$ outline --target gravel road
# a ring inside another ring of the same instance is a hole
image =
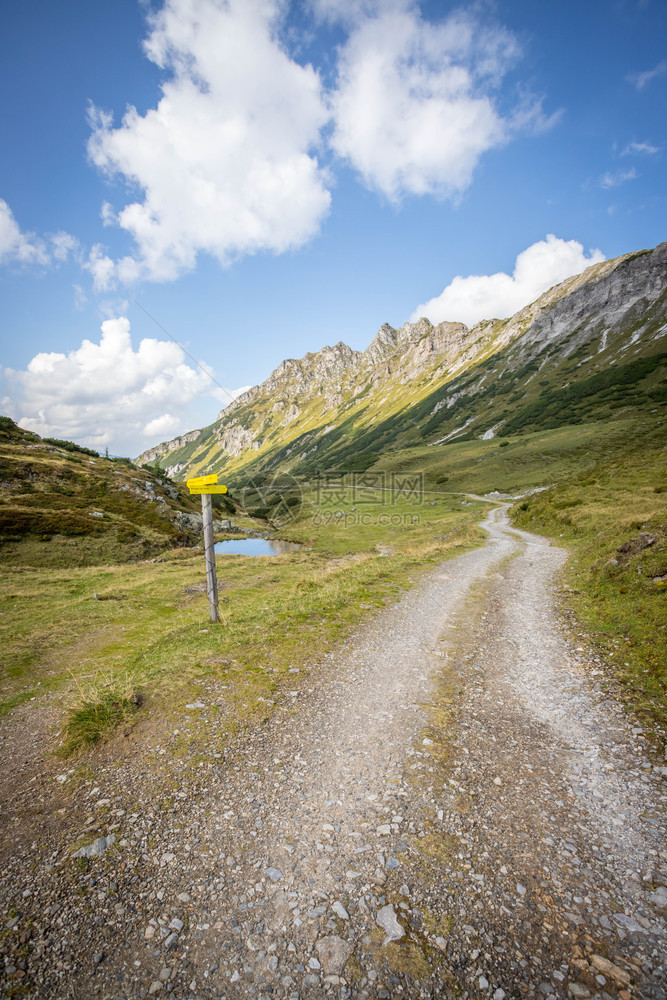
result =
[[[89,774],[72,771],[49,785],[37,777],[13,796],[2,842],[3,996],[124,1000],[137,997],[214,998],[440,998],[666,998],[667,858],[664,841],[665,767],[651,759],[642,729],[627,717],[602,684],[607,672],[583,639],[568,632],[554,604],[554,585],[567,553],[541,538],[509,528],[504,508],[494,508],[486,520],[488,543],[440,565],[307,674],[294,667],[293,686],[266,725],[221,742],[216,736],[216,684],[205,685],[174,733],[146,749],[151,755],[100,764]],[[101,856],[72,859],[72,845],[85,832]],[[179,757],[183,734],[199,730],[206,733]]]

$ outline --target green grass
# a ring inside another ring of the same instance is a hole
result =
[[[83,745],[97,742],[100,738],[126,721],[141,705],[140,695],[123,696],[114,691],[103,694],[91,700],[85,700],[77,707],[71,710],[60,751],[63,756],[68,756]]]
[[[53,571],[8,567],[0,583],[0,639],[3,651],[0,697],[8,709],[27,691],[66,690],[69,703],[61,751],[68,753],[97,740],[121,724],[139,722],[147,713],[159,713],[191,696],[194,681],[211,677],[225,682],[231,727],[248,718],[258,720],[269,713],[292,664],[306,671],[310,661],[350,632],[370,611],[395,598],[427,566],[482,539],[475,525],[475,512],[446,497],[433,506],[397,505],[389,509],[398,524],[382,523],[387,511],[385,504],[364,504],[363,524],[348,511],[348,521],[329,527],[322,518],[329,508],[308,495],[301,518],[283,531],[282,536],[304,542],[305,549],[284,556],[247,559],[240,556],[218,556],[221,623],[210,624],[206,595],[195,587],[205,579],[203,553],[195,550],[172,550],[161,563],[127,564]],[[388,557],[378,554],[377,543],[393,551]]]
[[[610,654],[631,703],[648,719],[665,721],[663,585],[652,578],[663,575],[664,505],[667,498],[661,430],[656,418],[576,425],[504,439],[405,449],[379,460],[372,471],[387,474],[423,470],[427,492],[422,504],[354,491],[352,477],[345,479],[343,491],[307,488],[300,514],[282,525],[280,537],[303,543],[303,550],[275,558],[218,557],[222,623],[210,625],[206,595],[196,588],[205,578],[202,549],[171,549],[159,561],[52,569],[45,565],[6,565],[0,583],[0,636],[3,664],[0,674],[0,710],[9,710],[44,691],[66,691],[68,710],[63,747],[68,752],[100,738],[122,724],[133,724],[191,699],[195,682],[212,678],[224,683],[228,726],[265,717],[281,699],[293,665],[306,672],[312,659],[340,641],[373,610],[392,600],[428,566],[482,539],[475,525],[485,507],[454,493],[500,491],[514,494],[539,487],[551,487],[514,506],[519,525],[557,538],[573,550],[568,579],[571,609]],[[614,565],[617,547],[644,529],[657,537],[653,546]],[[21,550],[37,562],[40,542],[35,540]],[[245,518],[245,527],[257,529],[257,522]]]
[[[557,483],[569,478],[585,475],[600,464],[633,450],[637,441],[648,447],[659,447],[664,437],[663,422],[655,417],[648,417],[568,426],[501,439],[463,441],[434,446],[425,446],[398,451],[379,460],[373,469],[420,469],[424,471],[428,488],[435,490],[485,494],[495,490],[512,494]]]

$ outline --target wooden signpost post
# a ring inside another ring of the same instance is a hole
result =
[[[207,591],[209,603],[210,621],[219,623],[217,579],[215,557],[211,493],[223,494],[227,492],[227,487],[217,482],[217,474],[186,480],[191,495],[202,495],[202,511],[207,583]]]

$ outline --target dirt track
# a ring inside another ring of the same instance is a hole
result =
[[[642,734],[597,683],[605,673],[562,627],[551,594],[566,553],[537,537],[509,529],[504,512],[495,508],[487,520],[489,544],[449,561],[380,613],[312,674],[294,673],[293,693],[268,725],[174,773],[169,799],[164,797],[164,774],[130,759],[82,784],[75,800],[101,836],[112,832],[116,840],[101,858],[74,862],[48,826],[29,849],[17,830],[18,853],[8,858],[0,889],[10,925],[4,937],[6,996],[126,998],[150,995],[199,998],[432,997],[665,997],[667,862],[664,843],[665,768],[649,763]],[[213,715],[214,689],[205,692],[183,727]],[[169,743],[152,749],[157,760],[169,758]]]

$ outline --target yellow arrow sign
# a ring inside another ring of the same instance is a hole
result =
[[[218,483],[218,478],[217,474],[213,474],[205,476],[190,479],[186,481],[186,485],[190,488],[214,484]]]
[[[227,493],[227,486],[221,484],[219,485],[201,485],[189,486],[189,491],[191,495],[200,494],[222,494]]]

